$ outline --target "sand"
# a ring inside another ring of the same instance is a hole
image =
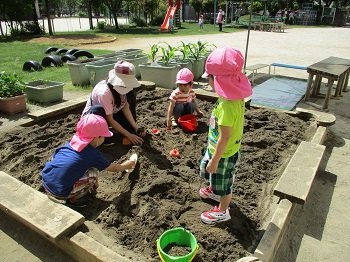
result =
[[[206,117],[198,118],[198,129],[194,132],[184,132],[179,126],[170,131],[165,130],[168,100],[171,90],[153,91],[139,90],[137,94],[137,105],[138,123],[148,131],[142,147],[122,146],[120,136],[114,135],[115,144],[111,146],[100,146],[99,150],[111,161],[121,162],[128,159],[134,151],[139,152],[139,161],[133,173],[111,173],[104,171],[100,173],[98,193],[90,209],[77,210],[101,232],[118,246],[125,247],[125,253],[120,247],[117,251],[128,257],[130,250],[149,259],[157,258],[156,241],[165,230],[180,226],[190,230],[195,236],[199,245],[199,251],[194,261],[234,261],[254,250],[260,235],[260,227],[267,213],[271,197],[271,187],[275,182],[301,140],[307,140],[309,121],[277,111],[265,109],[247,109],[242,146],[242,154],[230,208],[231,220],[216,226],[208,226],[200,221],[200,213],[208,210],[217,203],[211,200],[202,200],[198,192],[199,188],[207,185],[207,181],[199,177],[199,164],[207,145],[208,117],[214,105],[213,101],[200,100],[199,104]],[[44,120],[33,126],[20,128],[2,139],[0,143],[0,169],[38,190],[43,191],[41,184],[41,171],[46,161],[50,159],[55,148],[69,140],[75,131],[75,126],[82,108],[69,114],[52,119]],[[106,241],[90,230],[86,233],[100,242]],[[169,155],[171,149],[177,149],[180,153],[179,159]],[[160,135],[155,135],[151,132],[154,127],[160,130]]]

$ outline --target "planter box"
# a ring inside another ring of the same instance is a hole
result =
[[[26,94],[8,98],[0,98],[0,112],[7,113],[5,114],[12,115],[21,112],[26,111]]]
[[[141,76],[141,73],[139,65],[142,64],[147,63],[148,61],[148,56],[143,54],[138,54],[136,55],[127,55],[122,57],[121,59],[128,62],[132,63],[135,67],[136,73],[135,75],[137,79],[138,78]]]
[[[101,60],[104,59],[101,57],[94,57],[96,58],[91,58],[82,60],[68,61],[67,64],[68,66],[71,79],[73,85],[76,85],[85,86],[90,84],[89,74],[87,68],[84,66],[88,63]]]
[[[118,59],[119,58],[114,58],[117,60],[112,59],[110,60],[108,59],[90,63],[88,63],[85,65],[87,69],[89,74],[89,78],[91,86],[93,87],[99,82],[103,79],[107,79],[109,71],[113,69],[115,64]]]
[[[147,64],[141,64],[139,65],[141,73],[141,80],[144,81],[149,81],[153,82],[159,87],[170,89],[172,89],[176,87],[176,76],[178,72],[180,69],[180,65],[175,65],[165,66],[157,64],[149,63],[145,63]]]
[[[192,65],[193,61],[189,60],[175,60],[175,63],[180,65],[180,69],[187,68],[191,71],[193,70],[193,66]]]
[[[144,51],[141,49],[129,48],[131,49],[127,49],[117,50],[116,53],[118,54],[133,55],[141,54]]]
[[[192,71],[194,75],[194,79],[197,80],[199,79],[204,72],[205,71],[205,67],[206,57],[202,56],[204,57],[199,57],[199,59],[197,60],[192,59]]]
[[[103,54],[103,55],[94,56],[96,57],[106,59],[114,58],[118,58],[124,56],[124,54],[118,53],[114,52],[116,53]]]
[[[28,100],[34,101],[45,104],[57,101],[62,100],[63,96],[63,88],[64,84],[63,82],[59,82],[43,80],[38,80],[36,81],[26,82],[27,87],[24,91],[27,95]]]

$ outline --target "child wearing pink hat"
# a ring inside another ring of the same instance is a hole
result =
[[[210,186],[200,189],[199,193],[202,198],[211,198],[220,204],[212,208],[208,211],[201,214],[201,219],[204,223],[213,224],[229,220],[231,217],[229,211],[229,205],[232,198],[232,191],[236,170],[236,165],[240,157],[240,148],[243,134],[245,105],[244,98],[249,97],[252,93],[251,85],[246,75],[242,73],[242,69],[244,62],[241,52],[231,47],[220,47],[213,51],[207,58],[205,72],[202,77],[209,77],[209,84],[215,91],[219,97],[211,115],[208,136],[208,144],[206,152],[200,164],[200,176],[209,179]]]
[[[172,121],[172,116],[174,116],[175,126],[179,117],[186,115],[191,114],[196,111],[199,117],[203,117],[203,112],[199,108],[194,90],[192,89],[194,77],[193,73],[187,68],[183,68],[178,72],[176,81],[177,87],[171,94],[169,98],[170,102],[168,109],[167,118],[167,129],[170,130],[173,124]]]
[[[87,207],[91,205],[91,199],[86,195],[90,192],[94,195],[98,186],[98,178],[97,180],[98,171],[106,170],[112,172],[116,172],[134,168],[136,162],[128,160],[120,164],[112,163],[103,156],[96,148],[104,142],[105,137],[110,137],[114,134],[109,131],[106,120],[102,116],[91,114],[87,114],[80,119],[76,126],[77,132],[69,142],[55,150],[52,160],[46,164],[42,172],[42,183],[46,191],[51,195],[59,199],[66,199],[66,205],[73,208],[78,207]]]

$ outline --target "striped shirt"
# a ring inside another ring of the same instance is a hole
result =
[[[171,100],[175,102],[176,103],[181,103],[183,104],[192,102],[192,100],[196,98],[196,96],[194,90],[191,88],[187,94],[183,93],[178,89],[180,88],[176,88],[171,94],[169,98]]]

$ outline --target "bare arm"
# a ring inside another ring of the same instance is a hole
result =
[[[195,109],[199,117],[203,117],[204,115],[202,111],[200,110],[196,99],[193,99],[193,102],[195,106]]]
[[[122,111],[125,117],[128,121],[135,131],[137,131],[138,127],[134,119],[130,110],[130,107],[128,102],[127,102],[122,109]]]
[[[119,133],[124,136],[128,138],[133,144],[137,144],[138,145],[143,143],[144,141],[142,138],[136,135],[131,133],[125,129],[115,120],[114,121],[113,115],[108,115],[106,116],[108,124]],[[138,127],[134,120],[132,115],[129,109],[129,104],[127,103],[123,108],[123,113],[128,121],[129,121],[133,128],[137,131]],[[144,133],[140,135],[144,136],[146,134]],[[130,121],[131,118],[131,123]]]
[[[113,172],[117,172],[124,171],[126,169],[131,169],[135,167],[135,161],[127,160],[121,164],[115,163],[111,163],[111,165],[105,169],[106,171]]]
[[[170,100],[170,101],[167,114],[167,127],[170,128],[172,127],[171,119],[174,107],[175,107],[175,101]]]
[[[226,148],[228,142],[231,135],[232,127],[224,126],[219,126],[220,135],[217,143],[215,151],[213,155],[206,168],[207,171],[212,174],[216,172],[219,162]]]

